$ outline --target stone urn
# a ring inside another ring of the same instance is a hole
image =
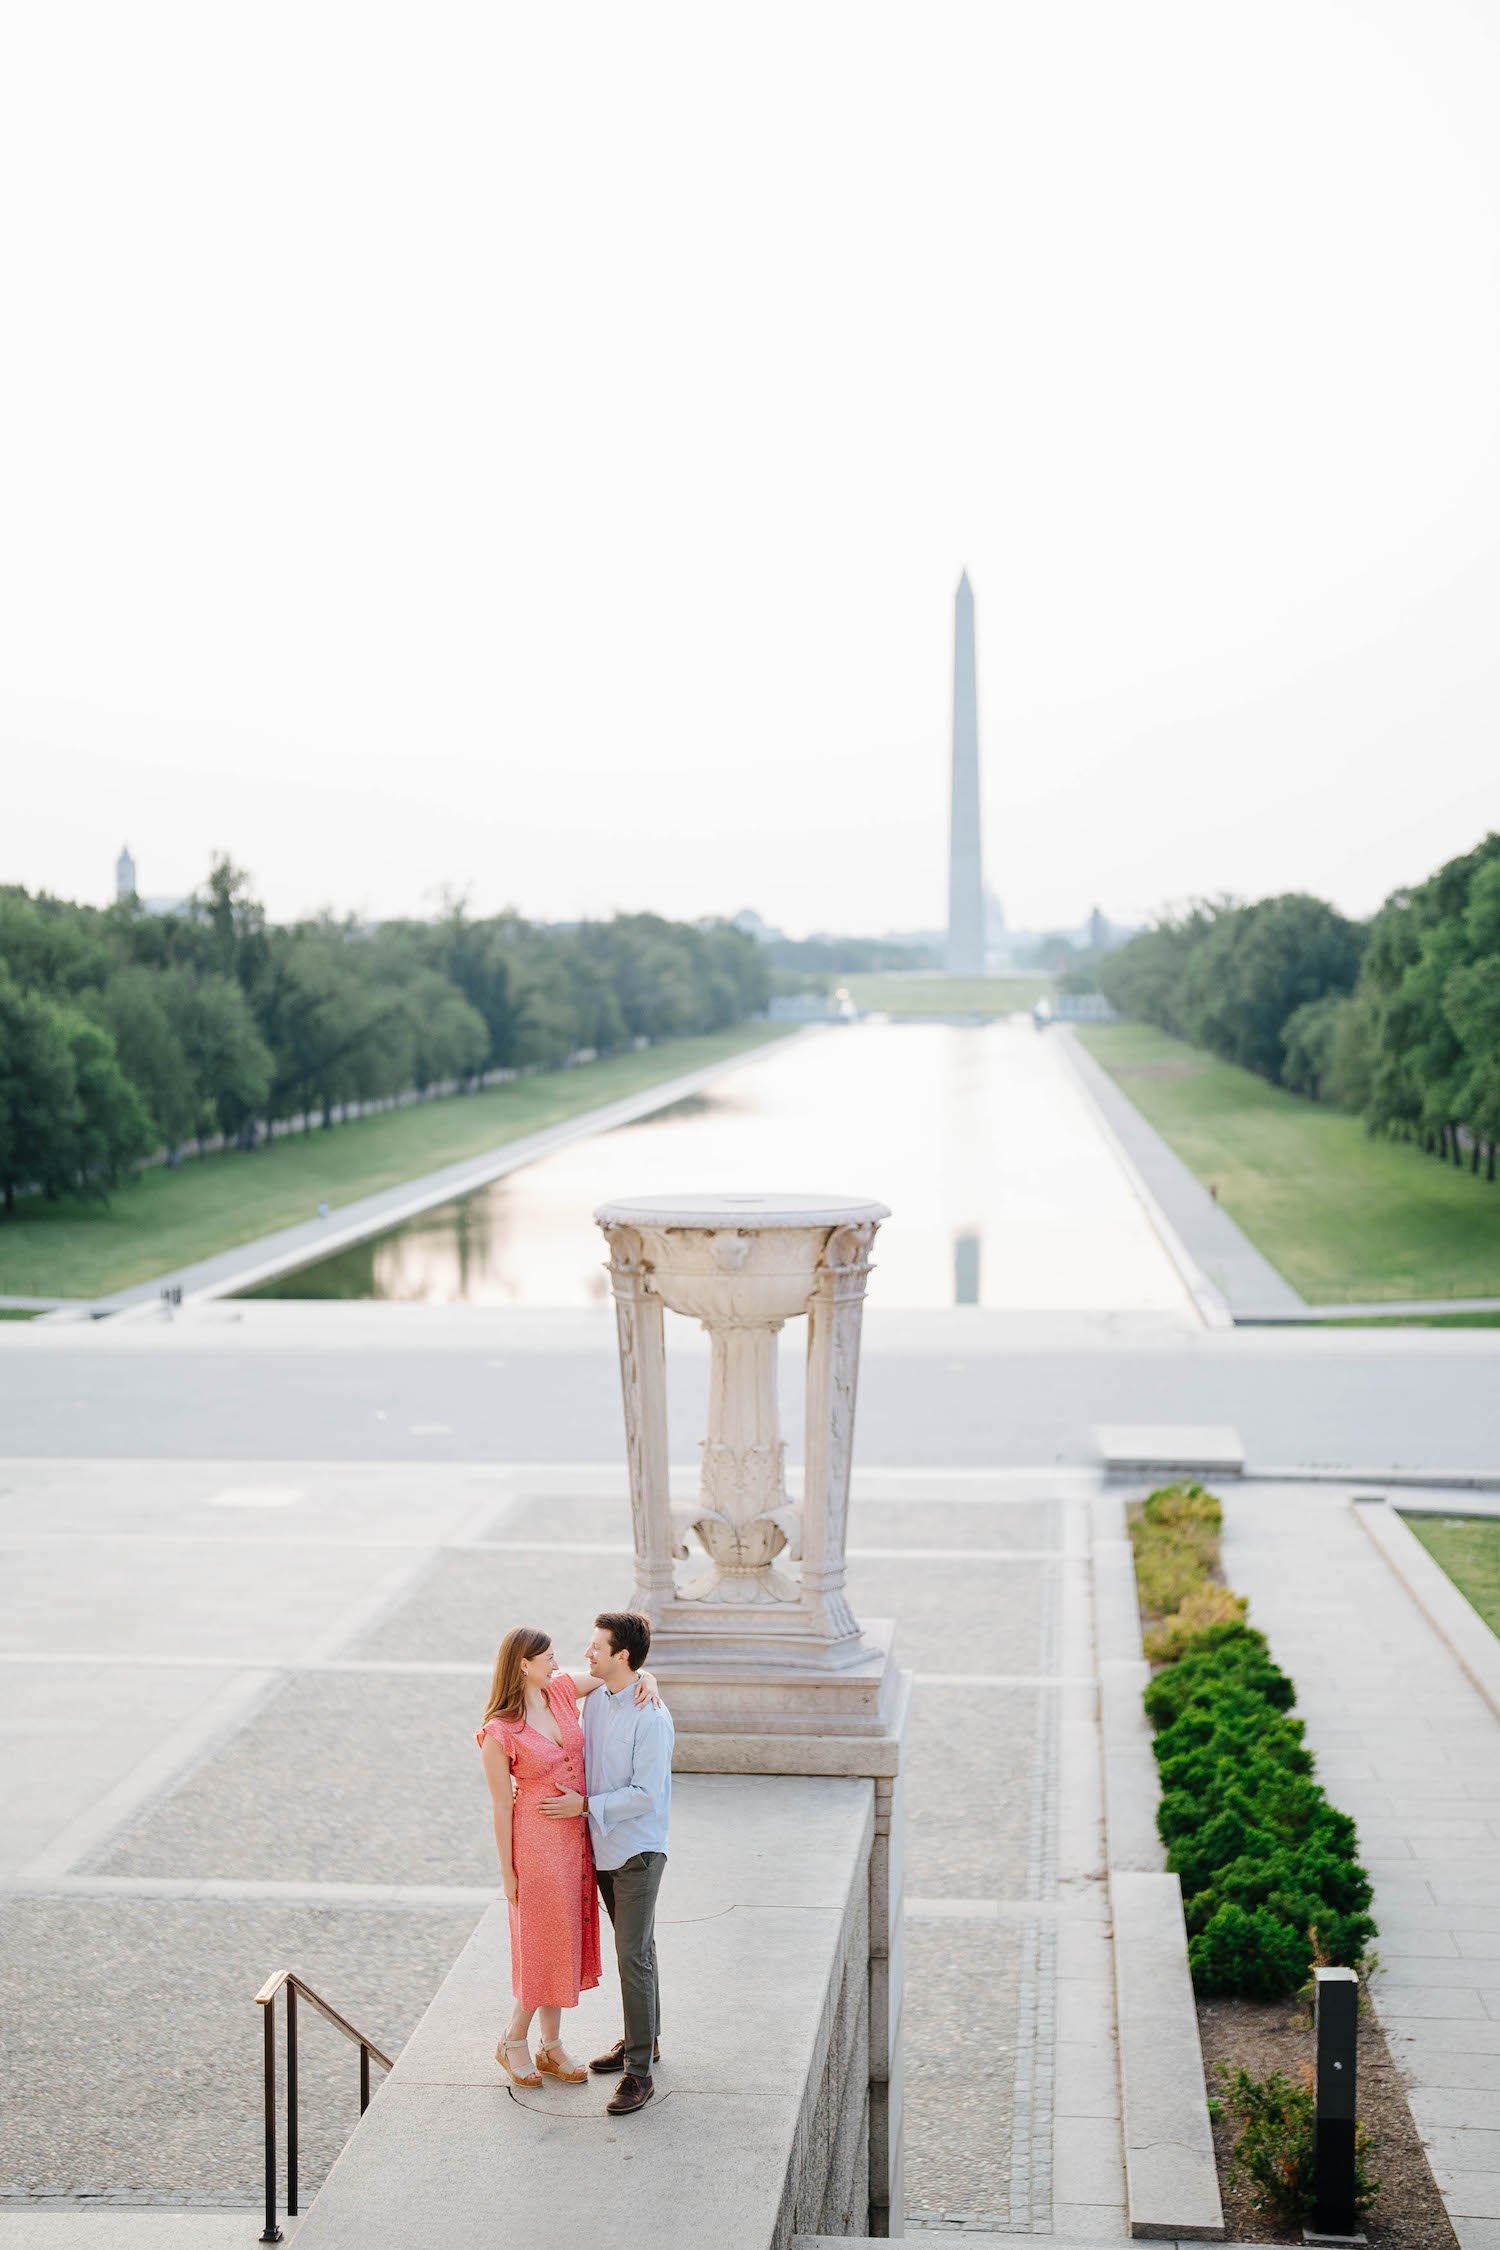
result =
[[[879,1202],[804,1195],[728,1194],[613,1200],[594,1214],[608,1241],[619,1338],[636,1564],[635,1603],[653,1619],[653,1665],[671,1685],[678,1727],[722,1726],[731,1710],[748,1729],[833,1723],[836,1731],[874,1731],[883,1718],[889,1629],[861,1629],[846,1600],[845,1550],[861,1317],[874,1233],[889,1211]],[[664,1312],[700,1322],[710,1337],[709,1407],[697,1497],[674,1505],[669,1491]],[[777,1337],[787,1320],[807,1319],[805,1470],[801,1499],[788,1494],[777,1395]],[[797,1695],[816,1676],[845,1682],[843,1697]]]

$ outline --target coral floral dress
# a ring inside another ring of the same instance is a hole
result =
[[[540,1804],[560,1791],[586,1792],[584,1745],[574,1681],[561,1670],[550,1680],[546,1694],[562,1739],[560,1747],[528,1722],[516,1725],[497,1718],[487,1722],[483,1733],[493,1735],[507,1751],[515,1786],[512,1820],[512,1853],[519,1899],[509,1910],[513,1993],[521,2007],[576,2006],[580,1992],[599,1983],[600,1957],[598,1900],[587,1816],[560,1819],[542,1814]]]

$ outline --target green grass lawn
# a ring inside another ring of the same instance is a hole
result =
[[[13,1220],[0,1220],[0,1295],[87,1298],[128,1286],[312,1217],[319,1202],[344,1205],[691,1071],[787,1035],[784,1028],[760,1023],[513,1081],[471,1096],[454,1096],[275,1141],[252,1154],[232,1153],[186,1160],[178,1171],[153,1166],[119,1189],[107,1205],[31,1198],[21,1203]]]
[[[1200,1180],[1217,1186],[1220,1203],[1293,1286],[1312,1303],[1500,1296],[1500,1189],[1405,1144],[1367,1136],[1360,1120],[1289,1093],[1147,1025],[1081,1025],[1077,1035]]]
[[[895,974],[876,973],[835,976],[833,983],[846,989],[860,1008],[902,1017],[1002,1016],[1030,1008],[1041,995],[1053,993],[1055,980],[1047,975],[970,978],[949,977],[936,972],[912,972]]]
[[[1500,1519],[1485,1517],[1441,1517],[1413,1512],[1402,1519],[1494,1632],[1500,1633]]]

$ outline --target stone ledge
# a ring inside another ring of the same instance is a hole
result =
[[[1183,2236],[1219,2241],[1225,2236],[1199,2034],[1189,1968],[1180,1886],[1176,1874],[1110,1869],[1128,2214],[1132,2236],[1171,2240]]]
[[[867,1778],[685,1778],[674,1806],[673,1844],[658,1923],[663,1989],[663,2051],[653,2103],[636,2118],[609,2119],[605,2081],[511,2095],[492,2051],[509,2005],[504,1912],[491,1907],[372,2102],[309,2211],[300,2238],[309,2250],[493,2250],[499,2212],[503,2236],[539,2250],[577,2250],[582,2214],[626,2210],[631,2233],[666,2246],[713,2243],[717,2250],[783,2250],[798,2219],[820,2214],[825,2189],[819,2171],[848,2141],[823,2093],[842,2082],[850,2105],[869,2061],[864,1972],[875,1789]],[[565,2037],[581,2057],[600,2051],[618,2036],[618,1992],[606,1934],[604,1980],[565,2021]],[[831,2044],[847,2034],[854,2046],[830,2079]]]
[[[1500,1641],[1387,1500],[1374,1497],[1355,1497],[1350,1508],[1415,1603],[1451,1651],[1466,1675],[1496,1715],[1500,1717]]]
[[[1098,1667],[1109,1866],[1111,1871],[1161,1873],[1165,1868],[1165,1852],[1154,1821],[1159,1788],[1150,1727],[1141,1701],[1151,1673],[1145,1658],[1105,1661]]]
[[[1162,1425],[1101,1425],[1094,1431],[1107,1475],[1180,1474],[1243,1475],[1246,1451],[1237,1429],[1226,1425]]]
[[[900,1773],[903,1739],[909,1716],[914,1675],[904,1671],[894,1673],[888,1711],[882,1733],[865,1735],[801,1735],[790,1733],[676,1733],[672,1767],[676,1774],[766,1775],[859,1777],[890,1781]]]

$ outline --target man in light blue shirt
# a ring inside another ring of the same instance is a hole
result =
[[[546,1802],[543,1811],[565,1818],[587,1810],[599,1891],[614,1929],[624,2014],[624,2039],[590,2066],[599,2075],[624,2074],[607,2108],[611,2115],[625,2115],[644,2107],[653,2095],[652,2063],[659,2055],[660,2008],[654,1926],[657,1893],[666,1864],[674,1727],[663,1704],[635,1702],[636,1681],[650,1647],[650,1622],[637,1612],[602,1612],[587,1650],[588,1669],[603,1690],[584,1697],[582,1709],[587,1799],[568,1792]]]

